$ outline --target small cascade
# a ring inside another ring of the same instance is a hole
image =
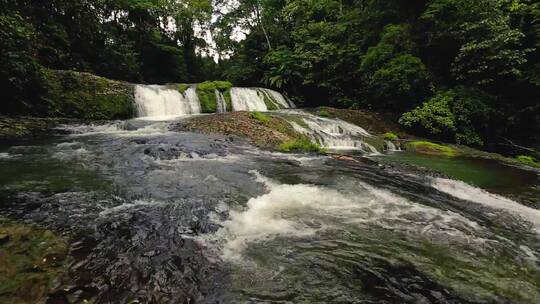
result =
[[[225,99],[223,95],[219,90],[215,90],[217,105],[217,111],[218,113],[222,113],[227,112],[227,105]]]
[[[284,109],[291,108],[295,108],[294,104],[291,105],[290,102],[287,101],[283,95],[278,92],[275,91],[270,89],[260,89],[260,91],[264,92],[269,98],[271,100],[278,104],[280,108]]]
[[[264,101],[264,97],[260,96],[259,91],[255,89],[249,88],[232,88],[231,91],[232,105],[234,111],[267,111],[268,109]]]
[[[336,150],[358,150],[373,154],[380,154],[377,149],[366,141],[367,138],[375,138],[361,127],[348,123],[339,119],[333,119],[320,117],[300,111],[293,112],[300,117],[301,122],[290,120],[291,125],[299,132],[307,136],[313,141],[326,148]]]
[[[180,93],[178,90],[165,86],[155,85],[135,85],[135,100],[137,108],[138,117],[156,117],[177,116],[201,113],[201,107],[195,88],[193,87],[188,88],[184,94]]]
[[[395,145],[392,141],[386,140],[385,143],[387,152],[388,151],[394,152],[397,151],[401,151],[401,149],[400,147]]]

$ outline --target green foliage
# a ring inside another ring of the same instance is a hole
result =
[[[484,93],[476,90],[470,90],[462,88],[457,88],[453,90],[445,90],[439,91],[436,95],[421,106],[416,108],[409,112],[403,114],[399,121],[400,124],[408,128],[424,135],[434,136],[442,139],[455,141],[460,144],[475,145],[483,145],[482,135],[486,130],[488,117],[490,110],[487,104],[491,98]]]
[[[264,124],[264,123],[268,123],[270,120],[270,118],[266,115],[260,112],[252,112],[249,114],[251,118],[256,120]]]
[[[397,140],[399,137],[395,134],[391,132],[386,132],[388,133],[383,134],[383,138],[386,140],[393,141]]]
[[[3,96],[3,105],[2,112],[27,113],[40,114],[45,110],[39,103],[40,96],[43,92],[43,69],[34,56],[35,48],[35,30],[32,25],[25,22],[21,16],[17,15],[12,16],[0,15],[0,63],[0,86]]]
[[[453,148],[446,146],[430,142],[424,141],[412,141],[414,142],[409,142],[405,144],[406,149],[416,151],[417,153],[430,154],[449,156],[455,156],[459,154],[459,151]]]
[[[318,145],[312,142],[306,138],[297,139],[292,141],[288,141],[283,143],[279,146],[279,151],[289,153],[293,152],[300,153],[298,152],[315,153],[323,153],[325,150]]]

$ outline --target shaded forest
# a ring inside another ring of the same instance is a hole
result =
[[[84,71],[113,79],[139,83],[171,83],[227,80],[238,86],[267,86],[284,92],[300,106],[309,107],[324,105],[391,113],[402,126],[419,135],[503,152],[510,145],[540,148],[540,2],[532,0],[249,0],[230,1],[188,0],[110,0],[48,1],[0,0],[0,86],[4,95],[1,113],[44,116],[42,94],[48,90],[47,69]]]

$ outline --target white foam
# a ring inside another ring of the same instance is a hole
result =
[[[162,118],[201,113],[201,106],[195,88],[193,87],[188,88],[184,93],[180,93],[178,90],[170,88],[166,86],[154,85],[135,85],[135,101],[137,105],[138,117],[153,117]]]
[[[233,87],[230,92],[232,101],[233,111],[261,111],[263,112],[268,110],[263,97],[259,95],[257,89],[247,88]]]
[[[474,187],[463,182],[449,179],[439,178],[434,178],[432,184],[434,188],[460,199],[471,201],[492,208],[504,210],[520,217],[532,223],[534,226],[536,232],[540,232],[540,210],[534,209],[520,204],[510,199],[490,193],[479,188]]]
[[[6,160],[13,159],[17,158],[21,156],[20,154],[11,154],[6,152],[2,152],[1,154],[0,152],[0,160]]]
[[[309,237],[324,229],[346,229],[350,225],[354,227],[363,227],[363,225],[376,225],[385,229],[397,229],[403,232],[409,230],[418,234],[438,234],[451,235],[453,240],[463,239],[469,242],[473,233],[482,227],[458,214],[414,203],[385,190],[378,189],[360,182],[356,188],[362,193],[346,193],[320,186],[301,184],[296,185],[280,184],[254,172],[257,181],[265,185],[268,192],[261,196],[250,199],[245,210],[230,211],[230,219],[222,223],[223,228],[218,231],[216,237],[227,239],[222,249],[222,259],[235,262],[241,260],[242,253],[250,243],[263,241],[277,237]]]

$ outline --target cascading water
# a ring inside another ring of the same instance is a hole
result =
[[[156,117],[179,116],[185,115],[198,114],[202,112],[200,101],[197,94],[197,89],[196,85],[189,87],[186,91],[182,93],[178,90],[169,86],[151,85],[135,85],[135,100],[139,117]],[[232,111],[267,111],[270,109],[286,109],[295,107],[294,103],[288,100],[280,93],[269,89],[259,88],[243,88],[235,87],[229,91],[232,103]],[[216,108],[218,113],[227,112],[227,104],[222,92],[216,90],[215,93]]]
[[[217,104],[217,111],[218,113],[222,113],[227,112],[227,105],[224,97],[222,93],[218,90],[215,91],[215,92]]]
[[[387,152],[388,151],[401,151],[400,147],[395,145],[392,141],[386,140],[385,143]]]
[[[267,111],[268,109],[265,103],[264,98],[258,90],[249,88],[232,88],[231,91],[232,105],[234,111]]]
[[[188,88],[182,95],[178,90],[172,89],[166,86],[150,85],[135,85],[135,100],[139,117],[157,117],[176,116],[192,114],[197,114],[201,112],[200,103],[197,96],[195,88],[192,87]]]
[[[302,121],[299,122],[297,119],[288,120],[295,129],[295,130],[307,136],[313,141],[326,148],[334,150],[358,150],[373,154],[379,154],[379,151],[371,144],[365,140],[374,137],[361,127],[348,123],[339,119],[333,119],[320,117],[301,111],[297,110],[291,113]]]

